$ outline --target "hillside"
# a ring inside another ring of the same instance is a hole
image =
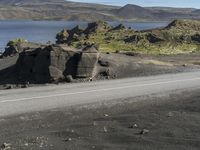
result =
[[[153,18],[153,16],[152,11],[142,7],[135,5],[127,4],[129,5],[126,5],[123,7],[117,10],[116,9],[116,14],[121,17],[125,19],[131,19],[133,18],[138,19]]]
[[[55,0],[57,1],[53,0],[0,0],[0,4],[5,5],[21,5],[28,4],[32,4],[41,3],[39,4],[46,3],[64,3],[67,1],[63,0]]]
[[[165,21],[183,18],[187,19],[192,18],[200,19],[200,15],[196,9],[188,8],[178,8],[156,7],[146,8],[135,5],[130,5],[130,4],[123,6],[125,7],[112,6],[97,4],[81,3],[62,0],[0,0],[0,20],[11,19],[21,19],[44,20],[82,20],[86,21],[101,20],[111,21],[114,20],[137,21]]]
[[[200,21],[196,20],[175,20],[167,26],[163,28],[149,30],[143,31],[136,31],[130,28],[126,28],[122,24],[116,27],[111,27],[108,23],[100,21],[88,24],[88,27],[84,30],[78,27],[78,26],[71,30],[64,30],[57,34],[57,44],[67,44],[76,48],[82,48],[89,44],[96,43],[101,51],[107,51],[111,52],[120,51],[129,51],[137,53],[152,54],[172,54],[187,53],[199,51],[200,45]]]
[[[165,20],[184,19],[183,18],[187,19],[192,18],[196,18],[196,19],[200,18],[200,16],[198,12],[198,10],[191,8],[179,8],[161,7],[147,7],[147,8],[129,4],[121,8],[117,10],[116,9],[116,14],[121,17],[125,19],[138,20],[138,19],[143,20],[151,20],[155,21],[160,20],[160,21]]]

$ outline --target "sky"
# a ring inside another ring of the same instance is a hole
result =
[[[74,1],[80,2],[93,3],[98,3],[102,4],[115,5],[122,6],[128,4],[134,4],[142,6],[157,6],[174,7],[185,7],[196,8],[200,8],[200,0],[71,0]]]

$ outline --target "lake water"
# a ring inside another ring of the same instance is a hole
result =
[[[87,22],[73,21],[26,21],[20,20],[22,21],[0,21],[0,51],[3,51],[5,47],[7,42],[12,39],[19,38],[24,38],[28,40],[28,41],[35,42],[45,43],[49,41],[53,42],[54,44],[56,34],[64,28],[70,29],[77,25],[81,25],[84,29],[85,26],[86,28]],[[154,28],[166,26],[168,22],[150,22],[146,23],[132,22],[133,23],[128,22],[108,22],[113,26],[120,24],[118,23],[123,23],[125,26],[130,27],[136,30],[141,30]]]

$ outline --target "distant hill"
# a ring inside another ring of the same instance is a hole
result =
[[[200,19],[200,14],[198,10],[191,8],[181,8],[159,7],[143,7],[135,5],[129,4],[123,7],[106,5],[97,4],[81,3],[62,0],[0,0],[0,20],[9,19],[21,19],[44,20],[82,20],[86,21],[101,20],[111,21],[114,20],[137,21],[170,21],[176,19],[189,19],[191,18]]]
[[[195,10],[191,13],[196,14],[200,14],[200,9],[196,9],[198,10]]]
[[[181,19],[186,18],[184,19],[194,18],[198,19],[200,18],[200,14],[197,13],[199,13],[198,10],[197,10],[193,8],[179,8],[161,7],[143,7],[135,5],[128,4],[121,8],[117,10],[116,9],[116,14],[121,17],[125,19],[130,19],[135,20],[133,19],[151,20],[155,20],[153,21],[160,20],[168,20]]]
[[[153,16],[152,11],[143,7],[141,7],[136,5],[128,4],[123,7],[117,10],[116,9],[116,13],[117,15],[126,19],[130,19],[134,18],[136,19],[149,18],[153,18]]]

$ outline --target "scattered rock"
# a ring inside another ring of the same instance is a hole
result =
[[[89,34],[97,32],[105,32],[111,29],[111,28],[107,22],[101,21],[96,21],[98,22],[89,23],[88,26],[84,32],[85,34]]]
[[[116,50],[115,53],[120,53],[120,51],[118,50]]]
[[[6,84],[5,86],[4,84],[4,89],[8,89],[6,90],[10,89],[13,89],[14,87],[14,86],[10,84]]]
[[[130,56],[138,56],[139,54],[140,53],[132,52],[125,52],[125,55]]]
[[[68,75],[64,78],[66,78],[66,82],[70,82],[69,83],[73,82],[74,79],[73,79],[72,75]]]
[[[98,124],[95,120],[93,123],[93,126],[97,126]]]
[[[173,117],[173,113],[171,112],[169,112],[168,115],[168,117]]]
[[[181,65],[184,67],[185,67],[188,65],[186,64]]]
[[[90,44],[88,43],[83,49],[82,51],[84,52],[93,53],[97,53],[99,49],[99,45],[97,44],[92,43],[94,44]]]
[[[125,39],[124,41],[128,43],[138,43],[140,41],[145,39],[145,37],[141,35],[137,34],[135,35],[133,35]]]
[[[101,66],[105,67],[109,67],[109,62],[107,61],[99,60],[98,62]]]
[[[157,35],[153,33],[150,33],[146,35],[147,40],[151,43],[155,43],[165,41],[165,39],[161,36]]]
[[[31,83],[27,82],[23,84],[19,87],[24,88],[28,88],[30,84]]]
[[[109,117],[109,115],[108,114],[104,114],[104,117]]]
[[[191,39],[196,42],[200,43],[200,34],[196,34],[192,36]]]
[[[3,143],[0,148],[2,149],[0,150],[11,150],[11,144],[9,143]]]
[[[13,40],[9,42],[8,41],[7,48],[6,46],[4,53],[3,51],[2,57],[6,57],[11,56],[9,57],[15,56],[15,55],[25,51],[29,50],[29,51],[43,46],[43,45],[35,43],[29,42],[27,40],[21,39],[16,39],[14,40]]]
[[[107,127],[105,125],[103,129],[106,134],[108,131]]]
[[[67,29],[64,29],[56,35],[56,39],[57,39],[56,43],[59,44],[63,44],[68,42],[69,33]]]
[[[141,135],[148,134],[150,131],[146,129],[143,129],[140,133]]]
[[[130,129],[137,128],[139,126],[136,124],[131,125],[129,127]]]
[[[72,138],[69,138],[65,139],[65,142],[69,142],[72,141]]]
[[[119,24],[119,25],[115,27],[112,29],[110,30],[123,30],[127,28],[122,24]]]
[[[200,22],[197,20],[181,19],[183,20],[175,20],[170,23],[166,28],[166,29],[177,28],[175,29],[188,30],[194,30],[199,31],[200,29]]]

